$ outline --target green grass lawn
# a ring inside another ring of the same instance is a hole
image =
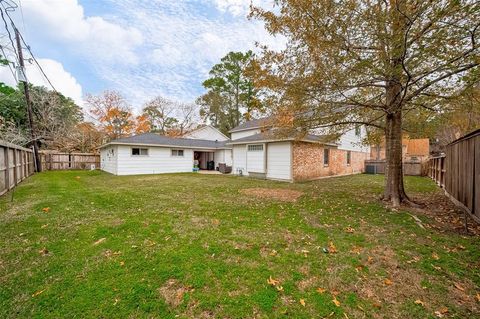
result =
[[[415,213],[427,228],[422,229],[407,212],[387,209],[378,199],[383,187],[383,176],[361,175],[294,184],[218,175],[179,174],[119,177],[100,172],[63,171],[40,173],[24,181],[14,192],[0,198],[0,318],[320,318],[480,318],[480,238],[432,227],[436,222],[432,215]],[[440,191],[428,178],[407,177],[407,191],[417,197],[440,196]],[[297,190],[301,196],[294,202],[272,198],[252,188],[264,188],[277,194],[279,189]]]

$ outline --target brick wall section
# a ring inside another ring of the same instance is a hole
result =
[[[333,148],[330,148],[330,158],[328,168],[323,165],[324,146],[319,144],[300,142],[293,142],[293,177],[294,181],[309,180],[322,177],[338,175],[343,175],[363,172],[364,168],[364,161],[369,158],[367,153],[351,151],[351,164],[347,166],[347,151]]]

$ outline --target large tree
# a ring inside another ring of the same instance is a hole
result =
[[[211,77],[203,82],[203,86],[207,89],[207,93],[200,97],[197,102],[201,107],[201,113],[203,118],[213,120],[212,125],[213,125],[225,132],[241,123],[241,121],[250,119],[257,112],[262,111],[262,105],[259,100],[259,94],[258,90],[254,85],[251,69],[253,58],[252,50],[245,53],[239,52],[231,52],[221,59],[221,62],[213,66],[209,73]]]
[[[42,143],[42,147],[51,148],[59,148],[59,146],[64,144],[66,133],[72,131],[83,119],[83,114],[81,108],[75,104],[73,100],[64,96],[60,93],[48,90],[44,87],[34,86],[30,84],[30,94],[32,103],[33,119],[36,138]],[[8,92],[0,93],[0,115],[1,121],[0,128],[1,134],[0,138],[17,144],[24,145],[31,143],[31,136],[28,134],[29,130],[26,107],[23,89],[20,85],[17,89],[10,89]]]
[[[196,104],[175,101],[159,96],[146,103],[142,111],[141,117],[143,117],[151,124],[151,131],[159,133],[163,135],[176,136],[181,136],[190,130],[194,125],[197,120],[198,109]]]
[[[478,80],[479,50],[478,35],[480,23],[480,4],[475,1],[441,1],[375,0],[368,1],[354,0],[341,1],[331,0],[277,0],[275,9],[270,11],[259,8],[252,8],[252,16],[264,21],[267,29],[271,34],[284,36],[287,41],[285,49],[279,52],[265,49],[259,83],[271,90],[277,106],[276,112],[291,115],[290,127],[305,130],[316,128],[339,132],[350,128],[354,125],[362,124],[381,129],[385,134],[387,165],[384,199],[396,206],[403,202],[410,202],[404,190],[402,166],[402,132],[404,115],[415,110],[441,111],[442,100],[460,87],[468,86]]]
[[[96,96],[92,95],[87,95],[86,101],[87,105],[90,109],[90,112],[99,125],[102,131],[111,139],[115,139],[130,135],[135,131],[136,122],[133,116],[131,108],[127,103],[123,96],[119,92],[113,91],[106,91],[101,94]]]

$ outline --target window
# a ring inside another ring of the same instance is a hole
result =
[[[324,161],[324,166],[328,166],[329,164],[329,155],[330,151],[329,153],[330,150],[328,149],[324,149],[324,156],[323,163]]]
[[[171,152],[171,156],[182,157],[184,156],[184,150],[180,150],[172,149]]]
[[[349,166],[351,163],[351,151],[347,151],[346,157],[347,165]]]
[[[146,148],[132,148],[131,151],[131,155],[134,156],[147,156],[148,154],[148,149]]]
[[[361,134],[361,129],[360,125],[356,125],[355,128],[355,134],[356,136],[360,136]]]
[[[248,145],[248,151],[263,151],[263,145],[261,144],[258,144],[254,145]]]

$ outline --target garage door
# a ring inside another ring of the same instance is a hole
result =
[[[280,142],[278,143],[269,143],[267,147],[267,178],[287,180],[291,179],[291,142]]]

